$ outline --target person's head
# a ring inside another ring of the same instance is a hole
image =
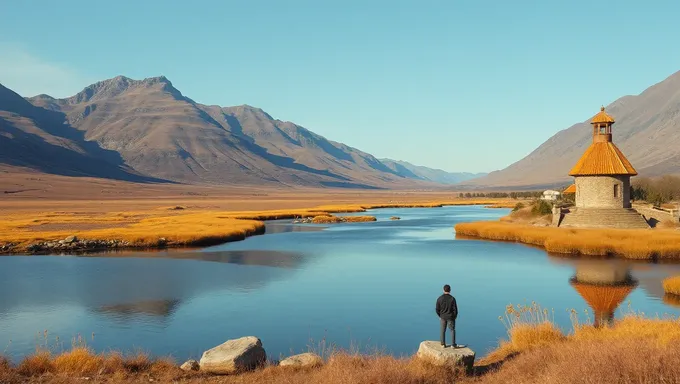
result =
[[[451,292],[451,288],[450,285],[446,284],[448,285],[444,285],[443,289],[444,293],[449,293]]]

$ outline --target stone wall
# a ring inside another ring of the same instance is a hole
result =
[[[662,210],[655,209],[650,206],[644,206],[636,205],[635,208],[647,221],[651,225],[649,226],[655,227],[657,224],[669,221],[678,223],[680,222],[680,218],[669,212],[662,211]]]
[[[580,176],[575,178],[576,190],[576,206],[580,208],[630,208],[630,176]],[[617,196],[614,195],[615,187],[618,186]]]

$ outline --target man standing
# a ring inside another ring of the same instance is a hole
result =
[[[456,299],[450,294],[451,290],[450,286],[448,284],[443,287],[444,293],[437,299],[436,306],[436,313],[440,320],[440,341],[442,346],[446,348],[445,339],[445,334],[447,326],[451,330],[452,338],[452,342],[451,346],[454,348],[460,348],[464,346],[456,344],[456,338],[455,323],[458,313]]]

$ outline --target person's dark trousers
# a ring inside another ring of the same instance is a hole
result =
[[[456,337],[455,324],[455,320],[451,320],[441,319],[440,317],[440,341],[442,345],[445,345],[445,335],[447,326],[448,324],[448,328],[451,330],[452,338],[452,346],[456,346]]]

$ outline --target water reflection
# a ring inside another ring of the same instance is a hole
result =
[[[614,319],[614,313],[619,306],[636,287],[638,283],[631,275],[629,265],[625,262],[597,260],[579,260],[575,262],[576,270],[574,275],[570,280],[571,285],[588,304],[594,313],[594,326],[599,327],[612,324]]]
[[[105,305],[95,309],[94,312],[109,315],[116,318],[125,319],[141,315],[166,318],[172,315],[177,309],[180,303],[180,300],[173,299],[175,300],[152,300],[129,303],[125,303],[110,305]]]

